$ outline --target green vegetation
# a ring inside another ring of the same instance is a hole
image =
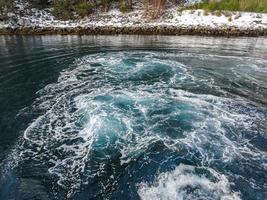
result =
[[[132,6],[132,0],[51,0],[53,1],[47,0],[26,0],[30,3],[28,4],[32,7],[35,7],[41,9],[47,7],[51,7],[53,8],[52,13],[55,17],[59,19],[64,20],[74,19],[77,15],[83,17],[87,16],[91,14],[96,10],[100,10],[103,12],[107,12],[110,8],[112,3],[117,3],[118,7],[121,12],[126,12],[130,10]],[[15,1],[11,0],[0,0],[0,20],[5,20],[7,17],[7,13],[11,11],[14,7],[13,2]]]
[[[0,20],[2,20],[6,19],[7,15],[8,12],[11,11],[14,5],[13,6],[13,1],[11,0],[0,0]]]
[[[223,10],[236,11],[258,12],[267,13],[267,0],[219,0],[221,1],[215,0],[204,0],[203,2],[187,7],[190,9],[203,9],[207,11],[219,11]]]
[[[109,10],[112,3],[117,1],[118,5],[118,9],[119,8],[121,12],[126,12],[130,10],[132,2],[129,0],[99,0],[101,1],[93,0],[54,0],[52,5],[53,9],[53,15],[60,19],[65,20],[71,19],[75,17],[75,13],[82,17],[88,16],[88,15],[92,14],[95,9],[99,9],[103,11],[103,12],[107,12]]]
[[[81,2],[74,6],[74,10],[79,16],[84,17],[89,15],[92,14],[93,10],[93,6],[90,2],[84,1]]]
[[[57,1],[53,1],[53,15],[58,18],[63,20],[67,20],[73,18],[73,2],[70,0],[55,0]]]
[[[119,3],[119,9],[121,12],[125,12],[129,11],[129,6],[127,2],[125,1],[127,0],[120,0]]]

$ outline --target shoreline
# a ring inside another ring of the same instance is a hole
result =
[[[144,10],[137,10],[127,13],[123,13],[115,9],[105,13],[97,13],[83,18],[63,21],[55,18],[52,14],[50,10],[42,10],[34,9],[30,10],[28,14],[22,14],[16,13],[8,20],[0,22],[0,35],[50,35],[54,34],[65,35],[116,35],[120,34],[133,35],[185,35],[208,36],[240,37],[245,36],[250,37],[267,36],[267,13],[230,12],[223,12],[219,15],[214,13],[207,13],[203,10],[188,10],[178,11],[176,7],[165,11],[160,18],[154,19],[149,19],[144,16]]]
[[[54,34],[63,35],[184,35],[207,36],[215,36],[232,37],[261,37],[267,36],[267,28],[251,29],[249,28],[245,29],[241,29],[237,27],[216,28],[208,27],[187,27],[165,26],[146,26],[144,27],[140,26],[136,27],[134,26],[126,27],[104,26],[99,27],[45,27],[21,27],[11,28],[9,27],[0,29],[0,35],[56,35]]]

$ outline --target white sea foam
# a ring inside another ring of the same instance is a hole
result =
[[[139,185],[138,194],[142,200],[151,200],[149,199],[158,200],[169,200],[202,199],[208,199],[212,200],[215,199],[232,200],[236,200],[240,199],[239,193],[230,191],[230,184],[226,176],[220,174],[208,168],[204,169],[209,173],[210,178],[207,177],[207,175],[200,175],[196,173],[196,167],[180,164],[176,169],[172,171],[159,174],[156,178],[153,184],[142,183]]]
[[[218,160],[225,163],[230,163],[237,159],[247,159],[248,154],[253,159],[265,159],[267,154],[250,144],[248,139],[242,137],[241,131],[252,129],[254,120],[262,120],[264,116],[251,113],[241,112],[238,107],[247,105],[231,99],[210,94],[197,94],[177,88],[184,84],[202,84],[207,87],[214,87],[215,81],[198,78],[192,67],[180,62],[175,53],[169,53],[133,51],[134,52],[121,52],[99,53],[86,56],[76,61],[76,68],[62,72],[56,83],[47,86],[39,92],[40,98],[34,103],[33,108],[44,110],[44,114],[31,123],[24,133],[24,137],[27,142],[32,143],[31,155],[33,159],[46,163],[48,158],[50,166],[49,172],[58,176],[58,184],[64,187],[70,188],[70,195],[77,190],[91,178],[102,173],[104,162],[112,155],[106,155],[99,164],[99,171],[95,171],[89,164],[92,159],[91,153],[105,150],[111,146],[120,153],[120,164],[124,165],[137,158],[148,150],[148,146],[160,142],[170,149],[177,152],[182,151],[192,155],[197,153],[201,166],[210,166]],[[181,165],[172,172],[161,174],[153,186],[145,184],[139,189],[139,193],[143,199],[169,199],[173,195],[178,199],[183,196],[192,197],[200,192],[204,196],[204,191],[208,191],[211,196],[224,199],[238,199],[238,194],[230,192],[230,184],[225,176],[216,173],[210,169],[206,169],[218,180],[213,181],[206,177],[194,174],[195,168]],[[188,193],[183,189],[188,186],[195,188],[200,187],[200,191],[195,190],[193,194]],[[240,133],[232,131],[230,138],[227,133],[235,127],[239,127]],[[172,133],[167,132],[166,128],[172,128]],[[29,148],[23,152],[27,155]],[[223,90],[218,85],[217,90]],[[191,58],[196,54],[190,54]]]

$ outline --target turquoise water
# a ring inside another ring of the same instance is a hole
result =
[[[1,165],[0,199],[170,199],[267,199],[267,38],[241,38],[237,39],[192,37],[142,36],[46,36],[36,37],[0,37],[0,161]]]

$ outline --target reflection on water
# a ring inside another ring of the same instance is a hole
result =
[[[267,187],[266,183],[267,103],[267,40],[263,38],[218,38],[151,36],[63,36],[47,36],[45,37],[0,37],[1,49],[0,84],[0,160],[1,164],[0,199],[141,199],[265,199]]]

